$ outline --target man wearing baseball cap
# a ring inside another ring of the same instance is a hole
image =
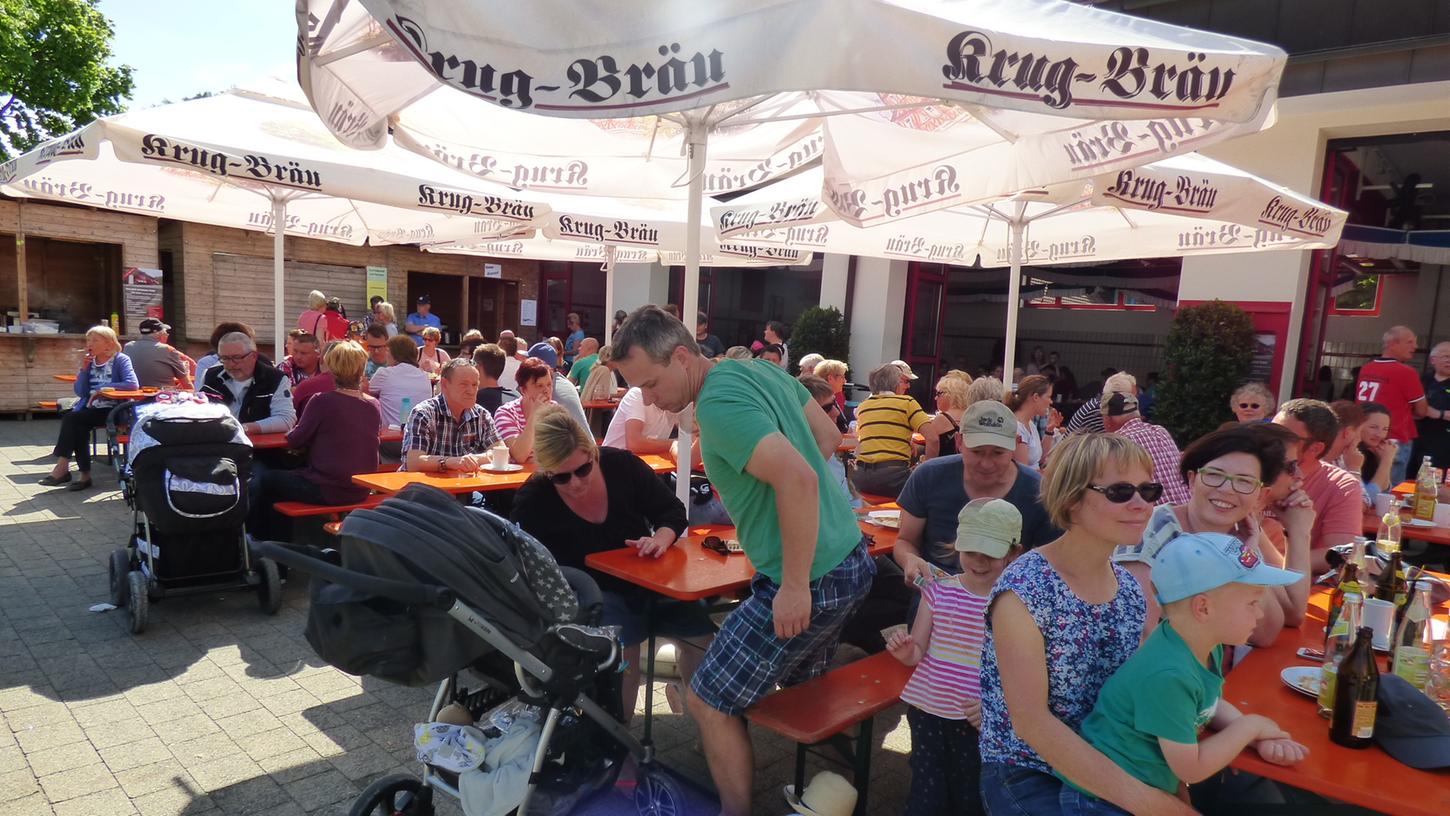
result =
[[[956,575],[961,570],[954,544],[959,511],[972,499],[1001,498],[1016,507],[1022,517],[1021,545],[1027,550],[1055,540],[1062,533],[1053,526],[1039,500],[1039,475],[1013,461],[1017,440],[1017,421],[1010,408],[998,401],[986,400],[974,404],[964,413],[958,436],[959,455],[940,456],[916,466],[897,499],[902,511],[894,556],[910,585],[919,577],[930,577],[931,565]]]
[[[410,335],[418,347],[422,347],[425,343],[422,333],[425,328],[432,327],[441,330],[443,326],[439,317],[431,313],[431,297],[425,294],[418,297],[416,311],[408,316],[404,326],[406,333]]]
[[[192,371],[196,364],[180,351],[168,344],[171,327],[158,318],[148,317],[141,321],[138,330],[140,337],[127,343],[123,351],[130,359],[141,387],[154,387],[158,388],[179,386],[185,389],[192,388]]]
[[[1265,761],[1286,766],[1302,761],[1307,751],[1274,722],[1260,715],[1244,715],[1222,697],[1225,644],[1244,645],[1260,619],[1265,587],[1290,585],[1300,579],[1300,573],[1267,566],[1251,547],[1226,534],[1184,534],[1165,545],[1152,561],[1153,584],[1165,618],[1130,659],[1105,682],[1092,713],[1083,721],[1081,736],[1125,771],[1146,784],[1176,795],[1180,782],[1197,783],[1219,772],[1246,747],[1252,746]],[[1064,791],[1064,812],[1125,813],[1081,790],[1069,779]],[[1074,794],[1081,799],[1076,810],[1066,801]],[[1199,730],[1206,725],[1210,731],[1200,742]]]

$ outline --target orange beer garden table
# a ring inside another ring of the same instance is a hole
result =
[[[1329,741],[1329,722],[1318,716],[1315,700],[1290,689],[1279,677],[1285,667],[1318,665],[1294,654],[1301,645],[1322,649],[1328,591],[1320,588],[1311,596],[1308,617],[1298,630],[1285,629],[1271,647],[1255,649],[1227,675],[1222,697],[1247,714],[1258,714],[1271,718],[1295,740],[1309,747],[1309,755],[1299,765],[1287,767],[1267,763],[1249,748],[1233,761],[1232,767],[1340,801],[1399,816],[1443,816],[1450,813],[1450,772],[1420,771],[1400,763],[1376,746],[1360,750],[1342,747]],[[1436,617],[1443,617],[1444,609],[1439,609]]]
[[[354,483],[382,493],[396,493],[411,484],[419,483],[433,486],[454,494],[507,490],[519,488],[532,476],[537,468],[531,463],[525,465],[519,470],[503,473],[495,473],[484,470],[471,474],[465,474],[452,472],[443,474],[402,471],[396,472],[361,474],[352,477]],[[657,473],[672,472],[675,467],[674,462],[667,458],[655,455],[640,456]]]
[[[254,449],[287,449],[286,433],[260,433],[249,436]],[[379,433],[379,442],[401,442],[403,438],[403,430],[385,429]]]
[[[701,543],[709,534],[725,539],[736,538],[736,529],[729,526],[691,526],[677,544],[659,558],[640,557],[634,548],[623,548],[587,555],[584,563],[591,568],[675,600],[693,601],[724,594],[747,587],[756,571],[744,553],[720,554],[702,547]],[[860,528],[875,539],[867,547],[872,557],[891,553],[896,539],[896,530],[862,523]]]

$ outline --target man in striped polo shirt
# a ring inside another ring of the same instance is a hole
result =
[[[909,476],[913,450],[912,436],[931,419],[914,398],[897,392],[904,375],[897,363],[888,363],[872,371],[868,382],[873,394],[859,405],[855,414],[858,432],[858,443],[856,449],[856,468],[851,478],[856,488],[864,494],[896,498]]]

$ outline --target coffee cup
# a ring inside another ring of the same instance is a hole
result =
[[[1373,501],[1374,509],[1377,516],[1382,516],[1388,512],[1395,501],[1393,494],[1386,492],[1382,492],[1375,497]]]
[[[509,451],[506,447],[500,446],[491,449],[491,465],[496,469],[501,469],[505,467],[509,464]]]

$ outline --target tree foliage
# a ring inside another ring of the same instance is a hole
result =
[[[845,361],[849,360],[849,336],[843,314],[833,307],[811,307],[803,311],[792,327],[790,345],[791,366],[798,371],[798,360],[811,353],[821,354],[824,358]]]
[[[1244,382],[1251,368],[1254,345],[1254,331],[1250,315],[1233,303],[1213,302],[1180,308],[1167,335],[1164,353],[1165,375],[1155,409],[1154,420],[1167,427],[1182,446],[1217,428],[1227,419],[1227,402],[1233,390]]]
[[[133,89],[132,68],[105,64],[111,55],[112,25],[96,6],[97,0],[0,0],[0,162],[102,116],[118,112]]]

